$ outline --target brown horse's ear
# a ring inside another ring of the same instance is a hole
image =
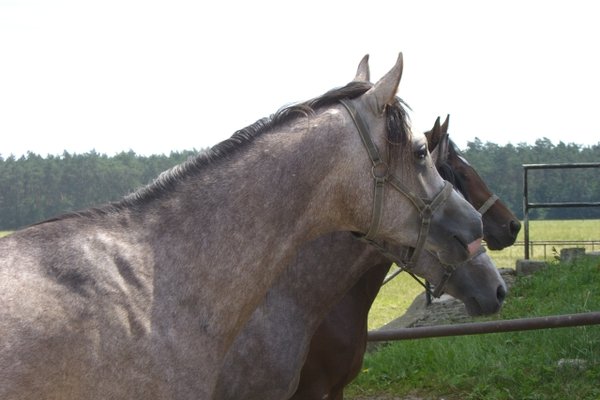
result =
[[[441,127],[442,134],[443,133],[448,133],[449,120],[450,116],[448,113],[446,119],[444,122]]]
[[[447,162],[449,153],[449,135],[446,133],[442,133],[438,144],[432,152],[432,157],[434,160],[436,167],[440,167],[442,165]]]
[[[448,161],[449,150],[449,136],[447,133],[448,117],[442,126],[439,125],[440,118],[438,117],[432,130],[426,133],[432,158],[436,166],[439,167]]]
[[[367,53],[362,59],[357,69],[356,75],[354,79],[354,81],[370,82],[370,71],[368,63],[369,59],[369,55]]]
[[[378,114],[382,114],[384,112],[385,106],[394,102],[396,94],[402,74],[403,68],[403,58],[402,53],[400,53],[395,66],[376,83],[373,88],[369,89],[363,97],[370,107],[374,111]]]
[[[437,117],[433,127],[430,131],[425,132],[425,135],[428,142],[428,148],[430,152],[434,152],[433,151],[437,146],[439,142],[441,136],[440,117]]]

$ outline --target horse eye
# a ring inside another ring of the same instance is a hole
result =
[[[420,160],[424,160],[427,156],[427,148],[428,147],[424,146],[415,151],[415,157]]]

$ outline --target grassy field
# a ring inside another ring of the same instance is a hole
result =
[[[401,398],[410,394],[426,399],[479,399],[484,400],[535,399],[560,400],[564,399],[595,400],[600,399],[600,326],[594,326],[469,336],[401,341],[394,342],[366,356],[361,374],[348,389],[348,399],[376,396],[378,398]],[[510,292],[503,310],[495,319],[507,319],[583,312],[600,310],[600,262],[597,258],[577,261],[573,264],[551,263],[549,268],[530,277],[519,277]]]
[[[389,322],[403,314],[416,295],[423,291],[422,287],[407,275],[402,274],[382,288],[371,309],[369,316],[369,329],[375,329]],[[530,240],[534,241],[551,240],[600,240],[600,220],[570,220],[568,221],[530,221]],[[523,246],[514,246],[500,251],[492,251],[488,252],[498,267],[511,268],[515,267],[516,260],[524,258]],[[543,248],[534,248],[534,258],[543,258]],[[549,260],[553,259],[553,253],[552,248],[547,248],[547,255]],[[524,233],[522,229],[517,240],[524,241]],[[556,251],[560,252],[560,247],[556,247]],[[600,251],[599,246],[593,250]],[[587,250],[592,250],[590,246]]]
[[[559,221],[530,221],[530,240],[534,242],[537,241],[544,241],[569,240],[573,241],[582,240],[600,240],[600,220],[561,220]],[[489,253],[492,258],[499,267],[505,267],[514,268],[516,260],[524,258],[524,247],[516,245],[500,251],[490,251]],[[554,254],[552,246],[546,248],[544,253],[544,248],[540,246],[534,246],[533,253],[529,258],[536,259],[552,259]],[[520,231],[517,241],[524,241],[524,226]],[[588,251],[595,250],[600,252],[600,246],[591,247],[587,246]],[[558,254],[561,248],[560,246],[554,246]],[[566,247],[574,247],[570,245]]]

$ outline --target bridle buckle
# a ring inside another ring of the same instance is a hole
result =
[[[388,180],[389,174],[389,168],[387,164],[383,161],[379,161],[375,163],[374,163],[371,168],[371,172],[373,179],[377,182],[384,182]]]

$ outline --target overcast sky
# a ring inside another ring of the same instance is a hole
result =
[[[288,1],[72,0],[0,0],[0,156],[21,155],[30,150],[41,155],[94,150],[109,154],[131,150],[144,155],[211,146],[288,103],[309,99],[350,81],[363,54],[370,54],[371,76],[375,81],[391,68],[400,50],[404,55],[404,73],[398,94],[413,108],[411,115],[415,129],[428,130],[438,115],[451,114],[450,135],[461,148],[474,139],[499,143],[532,143],[539,138],[587,145],[600,143],[600,27],[597,1],[376,1],[336,1],[318,0]]]

